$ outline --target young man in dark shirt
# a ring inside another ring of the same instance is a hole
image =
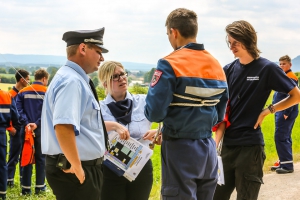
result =
[[[217,186],[213,200],[229,200],[233,190],[236,189],[237,193],[237,199],[257,199],[262,180],[263,174],[262,170],[265,158],[264,146],[264,142],[260,126],[265,116],[287,108],[299,102],[300,96],[300,92],[298,88],[275,63],[259,56],[260,52],[257,46],[257,36],[255,31],[251,24],[243,20],[236,21],[231,24],[227,25],[226,30],[229,48],[237,59],[223,68],[227,78],[229,93],[230,105],[229,120],[231,124],[225,131],[223,147],[221,153],[224,170],[225,185],[221,186]],[[272,90],[288,93],[289,97],[282,101],[268,107],[264,109],[265,104]]]

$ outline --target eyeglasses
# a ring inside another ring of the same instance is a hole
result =
[[[124,79],[127,78],[127,73],[119,73],[121,74],[116,74],[112,75],[111,79],[116,82],[119,81],[120,81],[121,76],[123,80]]]
[[[227,43],[229,48],[236,47],[236,46],[241,44],[241,43],[237,41],[233,41],[231,44],[228,40]]]

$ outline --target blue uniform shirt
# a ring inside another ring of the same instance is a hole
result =
[[[42,114],[42,150],[43,154],[54,155],[58,154],[62,152],[56,137],[54,127],[58,124],[71,124],[74,126],[74,130],[76,137],[76,144],[81,161],[90,160],[98,158],[104,155],[105,150],[104,135],[103,129],[101,121],[100,107],[98,103],[95,99],[89,84],[89,78],[82,68],[72,61],[67,61],[66,65],[61,67],[57,72],[50,85],[45,96]]]
[[[126,98],[124,99],[128,99],[127,98],[132,100],[132,112],[131,121],[126,127],[129,131],[130,132],[130,136],[135,139],[140,140],[143,136],[151,127],[151,122],[148,121],[144,114],[144,110],[145,102],[146,95],[140,95],[142,94],[136,95],[134,95],[130,94],[127,90]],[[103,117],[105,121],[116,121],[116,120],[109,109],[107,105],[111,102],[115,102],[115,101],[111,96],[109,93],[106,98],[102,101],[100,101],[101,109]],[[110,133],[109,131],[108,134]]]

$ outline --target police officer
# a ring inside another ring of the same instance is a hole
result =
[[[97,71],[100,64],[104,59],[101,53],[107,53],[108,51],[103,45],[103,40],[104,28],[94,30],[70,31],[63,34],[63,39],[67,44],[67,63],[59,69],[49,85],[47,93],[45,97],[42,114],[42,127],[43,131],[42,140],[42,150],[46,157],[46,175],[48,182],[54,193],[57,199],[100,199],[102,183],[102,175],[101,166],[105,149],[105,137],[99,103],[96,99],[95,89],[87,74]]]
[[[14,99],[13,99],[9,93],[4,91],[0,90],[0,199],[6,199],[7,179],[7,166],[6,162],[7,144],[6,128],[10,126],[10,121],[12,121],[12,125],[15,126],[18,124],[18,117],[19,117]]]

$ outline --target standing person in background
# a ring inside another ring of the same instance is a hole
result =
[[[146,134],[154,135],[157,130],[150,130],[152,124],[146,118],[144,114],[145,99],[146,95],[139,94],[135,95],[132,94],[127,91],[127,83],[128,85],[127,75],[124,68],[121,63],[112,61],[105,62],[100,68],[98,75],[102,84],[106,90],[107,94],[106,98],[100,102],[102,114],[108,131],[117,129],[110,126],[120,125],[125,127],[129,130],[130,136],[148,146],[149,146],[150,141],[144,141],[142,137]],[[106,166],[103,166],[104,181],[103,184],[103,190],[101,198],[103,200],[148,200],[152,186],[153,180],[153,175],[152,173],[153,169],[151,160],[149,160],[141,171],[137,178],[131,182],[122,176],[118,176]],[[114,123],[113,125],[109,125],[108,123]]]
[[[224,117],[226,105],[228,98],[226,78],[223,70],[219,63],[209,52],[204,49],[204,45],[196,43],[196,38],[198,30],[197,16],[195,12],[182,8],[178,8],[170,13],[166,21],[166,28],[169,41],[174,50],[171,54],[159,60],[150,85],[146,100],[145,114],[149,121],[154,122],[163,122],[161,154],[162,160],[162,185],[161,192],[163,199],[167,199],[212,200],[217,183],[217,155],[215,143],[212,137],[212,127],[217,123],[222,121]]]
[[[292,147],[292,140],[291,136],[293,127],[296,119],[298,115],[298,104],[296,104],[287,109],[280,111],[275,114],[275,124],[276,128],[275,133],[275,140],[277,152],[279,159],[279,161],[275,163],[273,167],[271,167],[272,170],[276,170],[276,173],[281,174],[292,173],[294,170],[293,162]],[[287,55],[280,57],[279,61],[280,67],[293,82],[298,86],[298,79],[296,75],[292,72],[291,67],[292,67],[291,58]],[[289,96],[288,94],[279,92],[275,92],[273,98],[273,104],[275,104]],[[279,165],[276,164],[279,163]]]
[[[105,152],[106,145],[105,140],[105,129],[100,111],[100,107],[94,85],[87,74],[97,71],[100,64],[105,59],[101,54],[109,52],[103,45],[104,27],[96,30],[69,31],[63,34],[63,39],[67,44],[66,50],[68,59],[65,65],[60,68],[52,80],[45,97],[42,114],[42,151],[46,156],[46,174],[47,180],[57,199],[87,200],[92,199],[100,199],[103,181],[102,166],[103,156]]]
[[[24,139],[24,125],[20,123],[15,127],[11,126],[7,129],[9,132],[10,137],[9,146],[10,144],[9,151],[9,156],[7,164],[8,165],[8,169],[7,186],[10,187],[14,187],[14,178],[15,174],[16,166],[19,161],[22,148],[22,144]],[[27,86],[27,85],[30,81],[30,79],[29,72],[25,70],[21,69],[15,73],[16,83],[13,87],[9,92],[16,102],[17,93],[18,94],[20,90]],[[20,185],[22,181],[22,169],[20,164]]]
[[[14,128],[18,125],[18,120],[19,116],[18,114],[16,105],[14,100],[9,93],[2,90],[0,90],[0,199],[4,200],[6,199],[7,179],[7,165],[6,161],[7,147],[7,141],[6,128],[10,127],[11,124]]]
[[[46,187],[45,182],[45,157],[41,151],[41,115],[44,97],[45,93],[46,93],[49,75],[47,71],[43,69],[40,69],[35,72],[34,77],[35,81],[31,85],[26,87],[21,90],[17,96],[17,106],[20,117],[19,122],[29,127],[35,134],[34,140],[35,152],[34,156],[35,156],[36,181],[35,190],[35,194],[45,191]],[[22,195],[31,194],[31,187],[32,167],[32,163],[23,168],[22,187]]]
[[[260,57],[260,52],[257,46],[257,36],[255,30],[251,24],[241,19],[226,26],[227,42],[230,49],[237,59],[224,67],[229,89],[229,118],[230,125],[225,131],[221,156],[223,162],[225,185],[217,186],[214,196],[214,200],[229,200],[232,192],[236,187],[237,195],[237,199],[257,199],[261,184],[263,183],[263,166],[265,158],[263,134],[260,127],[265,116],[271,113],[275,113],[296,104],[300,101],[300,92],[295,83],[289,79],[279,67],[274,63],[264,58]],[[263,109],[272,89],[280,92],[289,93],[289,97],[282,101]]]

